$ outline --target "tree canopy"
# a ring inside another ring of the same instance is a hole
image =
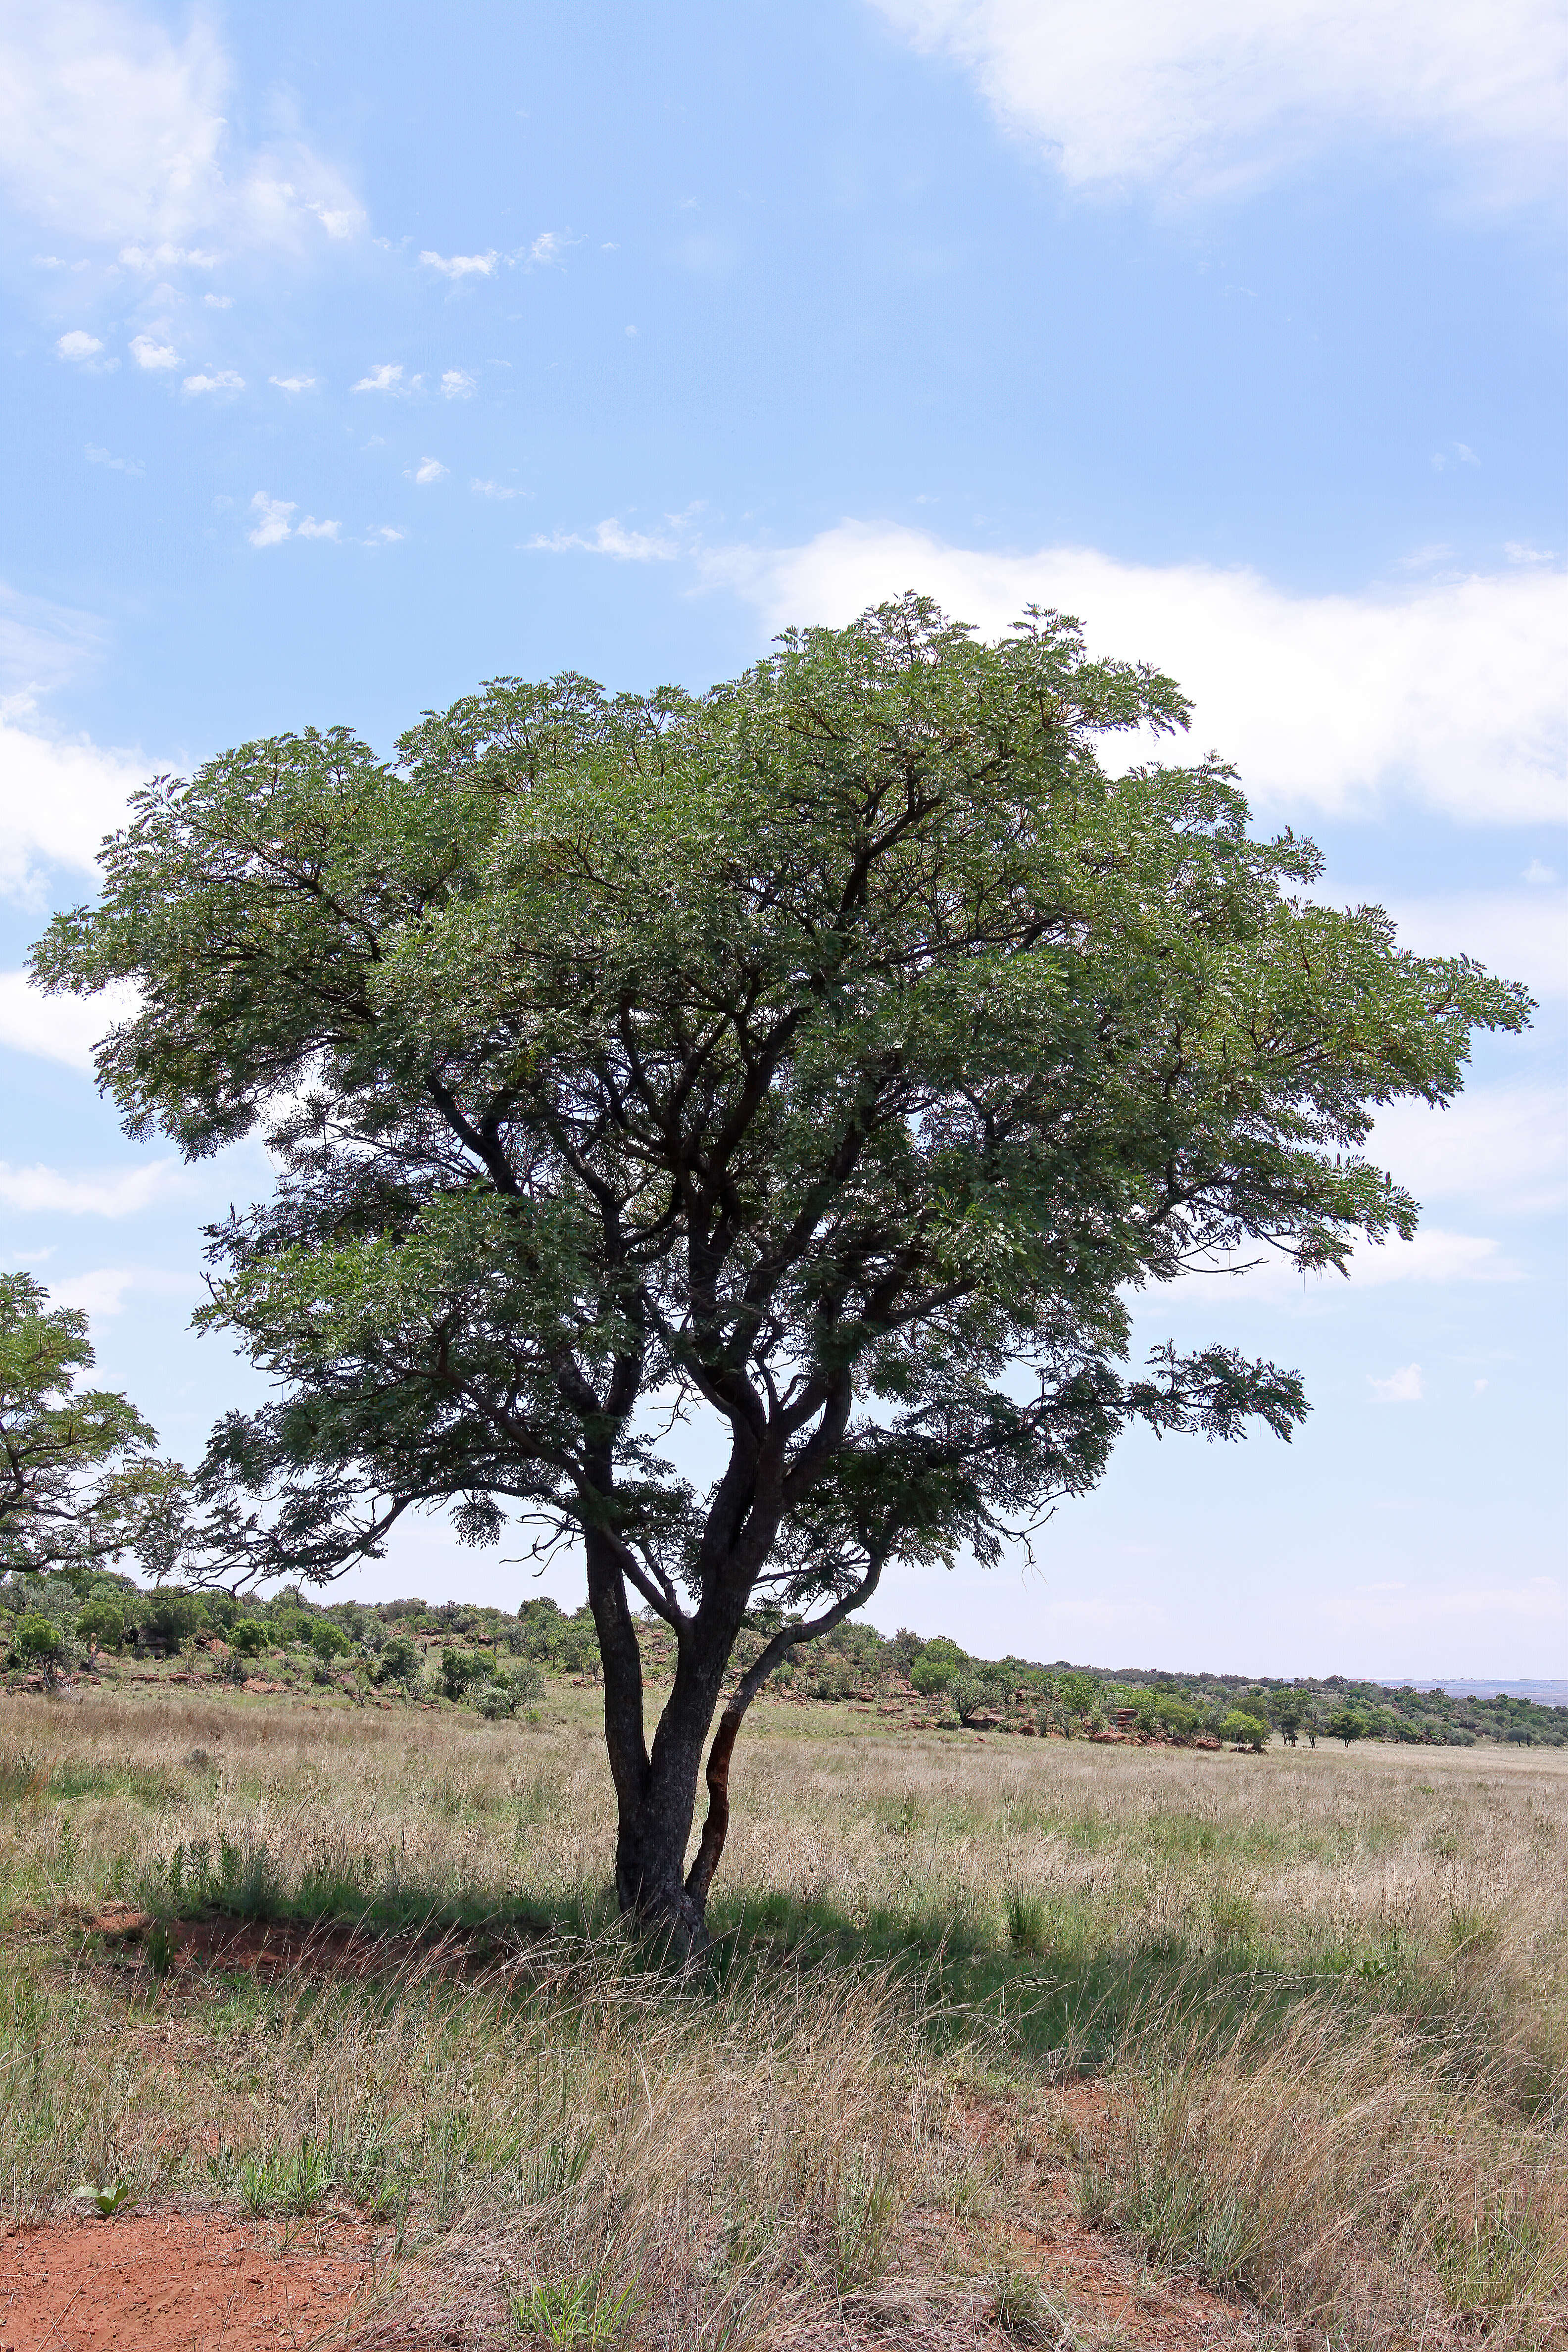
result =
[[[1410,1234],[1416,1203],[1362,1155],[1376,1108],[1400,1096],[1446,1103],[1458,1088],[1473,1028],[1521,1026],[1529,1000],[1469,962],[1402,953],[1383,910],[1313,903],[1319,853],[1292,834],[1256,840],[1233,772],[1216,758],[1106,772],[1100,740],[1139,730],[1146,747],[1186,724],[1179,689],[1153,669],[1088,658],[1075,624],[1038,610],[993,645],[911,596],[838,630],[790,631],[764,661],[706,694],[608,695],[581,677],[500,681],[411,729],[388,761],[342,728],[242,745],[184,780],[156,780],[102,852],[102,901],[56,919],[34,957],[42,985],[83,992],[132,982],[142,1007],[103,1041],[98,1068],[132,1134],[165,1133],[195,1157],[263,1126],[281,1171],[275,1195],[212,1234],[219,1278],[205,1321],[234,1331],[280,1387],[271,1406],[220,1423],[197,1481],[211,1558],[321,1579],[380,1545],[403,1511],[446,1506],[467,1540],[495,1543],[509,1517],[582,1545],[604,1664],[623,1901],[695,1937],[723,1835],[729,1751],[744,1706],[777,1660],[867,1600],[889,1560],[997,1559],[1008,1537],[1096,1484],[1129,1423],[1228,1440],[1256,1419],[1285,1438],[1307,1409],[1298,1376],[1218,1344],[1128,1368],[1129,1293],[1255,1246],[1342,1271],[1356,1238]],[[675,1688],[647,1746],[633,1599],[677,1630]],[[742,1625],[770,1635],[731,1700],[709,1759],[709,1825],[681,1883],[703,1747]],[[665,1451],[672,1425],[698,1417],[719,1432],[720,1468],[700,1486]]]
[[[77,1390],[77,1377],[94,1364],[87,1315],[78,1308],[49,1308],[46,1288],[26,1272],[0,1273],[0,1573],[82,1570],[130,1549],[153,1570],[167,1564],[178,1523],[183,1475],[177,1465],[157,1458],[155,1433],[121,1392]]]

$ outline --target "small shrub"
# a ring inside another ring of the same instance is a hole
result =
[[[626,2331],[637,2313],[635,2291],[629,2287],[617,2295],[601,2275],[591,2273],[560,2283],[537,2282],[514,2302],[515,2315],[523,2336],[555,2352],[596,2352],[596,2347],[612,2346]]]
[[[514,1703],[521,1705],[534,1702],[542,1697],[546,1687],[546,1677],[541,1667],[531,1661],[523,1660],[514,1667],[510,1677],[510,1689]]]
[[[1238,1709],[1232,1709],[1224,1717],[1219,1727],[1219,1735],[1224,1740],[1250,1748],[1256,1752],[1262,1752],[1268,1736],[1267,1725],[1257,1717]]]
[[[346,1654],[352,1646],[348,1637],[341,1628],[324,1618],[313,1624],[310,1635],[310,1645],[318,1660],[328,1665],[334,1660]]]
[[[230,1638],[230,1647],[242,1657],[253,1658],[263,1653],[268,1645],[267,1630],[257,1619],[244,1619],[234,1626]]]
[[[497,1720],[510,1717],[513,1711],[513,1698],[510,1690],[491,1684],[479,1693],[475,1702],[477,1712],[487,1720]]]
[[[124,1643],[125,1621],[123,1610],[109,1601],[100,1599],[90,1602],[79,1612],[75,1625],[76,1638],[85,1646],[89,1663],[100,1651],[117,1653]]]
[[[376,1667],[376,1680],[381,1683],[395,1682],[411,1689],[417,1686],[422,1677],[423,1659],[418,1646],[405,1635],[397,1635],[388,1642],[381,1652]]]
[[[12,1656],[16,1664],[33,1670],[41,1670],[47,1682],[52,1683],[59,1671],[63,1643],[58,1628],[48,1619],[37,1613],[29,1613],[20,1618],[12,1637]]]
[[[456,1702],[476,1685],[489,1679],[489,1661],[477,1654],[443,1649],[439,1667],[440,1688],[444,1696]]]

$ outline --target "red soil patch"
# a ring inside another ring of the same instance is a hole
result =
[[[279,2228],[238,2223],[219,2212],[65,2221],[7,2235],[0,2243],[0,2352],[260,2352],[343,2340],[370,2285],[373,2247],[367,2231],[330,2220],[300,2226],[286,2249]]]

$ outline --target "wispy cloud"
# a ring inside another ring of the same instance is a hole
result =
[[[114,456],[106,448],[89,444],[85,446],[84,455],[89,462],[137,478],[143,477],[145,469],[143,463]]]
[[[141,1213],[181,1181],[184,1172],[179,1161],[170,1158],[126,1170],[74,1176],[42,1164],[18,1168],[0,1160],[0,1205],[20,1213],[91,1214],[114,1219]]]
[[[500,483],[492,479],[476,478],[471,481],[470,488],[474,493],[493,499],[507,500],[521,497],[530,497],[531,493],[515,487]]]
[[[245,389],[245,379],[233,371],[218,371],[214,373],[194,374],[184,378],[183,389],[185,393],[197,395],[206,394],[239,391]]]
[[[477,388],[476,380],[472,374],[463,370],[452,369],[443,373],[440,381],[440,391],[443,397],[448,399],[468,399],[473,395]]]
[[[145,333],[140,333],[131,340],[130,350],[139,367],[153,372],[168,371],[180,365],[180,355],[176,349]]]
[[[416,389],[423,379],[417,375],[405,382],[405,369],[401,363],[384,363],[371,370],[350,388],[354,393],[384,393],[393,394],[405,394]]]
[[[58,356],[66,361],[79,365],[96,361],[103,352],[104,346],[100,339],[83,330],[73,330],[62,334],[57,341],[55,348]]]
[[[1151,660],[1174,676],[1195,701],[1194,742],[1216,746],[1237,762],[1249,795],[1272,811],[1350,815],[1410,802],[1468,822],[1563,821],[1568,814],[1568,671],[1560,656],[1568,627],[1568,574],[1544,567],[1326,595],[1289,595],[1252,571],[1129,563],[1085,548],[1052,547],[1024,554],[954,546],[905,525],[846,520],[794,550],[706,549],[697,556],[703,576],[753,601],[772,625],[846,622],[866,606],[915,586],[990,635],[1000,635],[1031,601],[1084,616],[1091,651]]]
[[[364,544],[372,546],[393,544],[400,541],[406,536],[403,530],[387,524],[374,527],[367,534]]]
[[[202,1286],[195,1273],[143,1266],[99,1268],[49,1285],[50,1300],[58,1306],[81,1309],[94,1319],[111,1318],[123,1311],[128,1290],[153,1296],[185,1297],[196,1295]]]
[[[317,539],[338,541],[342,527],[340,520],[331,519],[320,520],[307,514],[297,527],[296,535],[303,539]]]
[[[1374,1402],[1381,1403],[1413,1403],[1423,1400],[1424,1385],[1421,1366],[1412,1363],[1384,1378],[1368,1375],[1368,1384]]]
[[[317,387],[319,380],[312,376],[293,376],[286,377],[274,374],[268,377],[268,383],[289,394],[293,395]]]
[[[493,250],[473,255],[459,255],[445,257],[436,252],[426,250],[419,255],[420,263],[454,281],[471,276],[489,277],[496,271],[500,257]]]
[[[405,477],[419,485],[430,485],[448,478],[448,468],[438,459],[433,457],[425,457],[417,467],[405,469]]]
[[[247,150],[228,130],[237,114],[234,69],[211,17],[199,12],[174,34],[153,14],[111,0],[17,0],[0,36],[0,173],[14,204],[58,234],[118,248],[122,268],[142,273],[212,266],[212,243],[296,248],[310,236],[347,237],[363,224],[363,210],[341,172],[297,137]]]
[[[56,1061],[84,1072],[92,1068],[92,1047],[112,1028],[137,1010],[135,992],[115,985],[92,1000],[45,996],[33,987],[26,971],[0,972],[0,1044],[27,1055]]]
[[[250,543],[259,549],[279,544],[290,535],[292,517],[296,510],[296,502],[279,499],[258,490],[250,500],[250,508],[257,520],[247,534]]]
[[[1447,153],[1489,200],[1530,198],[1552,190],[1563,164],[1568,19],[1535,0],[1431,0],[1418,10],[1392,0],[1278,0],[1262,8],[1218,0],[876,0],[885,16],[921,47],[948,55],[973,76],[984,98],[1008,129],[1040,142],[1070,185],[1110,192],[1151,185],[1173,195],[1213,198],[1254,187],[1358,131],[1382,142],[1419,141]]]
[[[624,561],[672,561],[683,551],[678,540],[629,530],[613,516],[599,522],[591,534],[558,532],[535,536],[526,542],[529,550],[552,552],[584,551]]]

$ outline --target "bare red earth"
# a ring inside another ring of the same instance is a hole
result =
[[[69,2220],[8,2233],[0,2242],[0,2352],[261,2352],[342,2340],[370,2282],[372,2248],[367,2231],[350,2224],[327,2221],[296,2225],[291,2243],[277,2225],[246,2225],[216,2212]]]

